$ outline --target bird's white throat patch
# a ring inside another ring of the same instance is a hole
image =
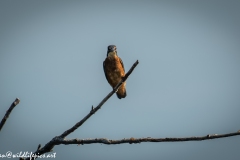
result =
[[[108,57],[112,57],[117,56],[116,52],[109,52],[108,55]]]

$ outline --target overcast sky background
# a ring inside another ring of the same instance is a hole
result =
[[[222,134],[236,131],[240,129],[240,21],[240,1],[115,1],[60,1],[52,0],[26,1],[0,0],[0,118],[2,118],[10,105],[17,97],[21,100],[20,104],[15,108],[0,133],[0,154],[4,154],[8,151],[15,153],[22,151],[35,151],[39,143],[43,146],[54,137],[61,134],[89,113],[92,105],[95,106],[112,90],[104,75],[102,64],[106,56],[108,45],[115,44],[118,49],[118,54],[122,59],[127,71],[138,58],[140,62],[127,81],[127,98],[119,100],[115,95],[95,114],[81,127],[67,137],[83,139],[90,138],[106,138],[113,139],[151,137],[161,138],[170,137],[204,136],[208,134]],[[92,144],[83,146],[71,145],[63,145],[55,146],[54,150],[59,160],[72,159],[87,159],[110,160],[135,159],[144,160],[148,158],[155,160],[163,159],[174,160],[178,159],[191,160],[215,159],[219,160],[234,159],[240,159],[240,136],[197,142],[150,143],[111,145]]]

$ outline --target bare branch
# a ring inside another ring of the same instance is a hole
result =
[[[132,144],[132,143],[151,142],[170,142],[195,141],[209,140],[212,139],[222,138],[234,136],[240,135],[240,131],[231,133],[225,134],[210,134],[205,136],[199,137],[193,137],[175,138],[153,138],[149,137],[145,138],[135,138],[131,137],[131,138],[117,140],[113,140],[105,138],[81,139],[68,139],[70,140],[65,139],[57,142],[55,143],[62,144],[66,144],[64,145],[72,144],[76,144],[80,145],[96,143],[111,145],[112,144],[120,144],[127,143]]]
[[[92,106],[90,113],[86,116],[80,121],[77,123],[71,128],[66,131],[59,137],[64,138],[68,135],[74,131],[79,127],[90,117],[101,108],[102,105],[114,94],[123,83],[124,82],[126,81],[128,77],[132,72],[134,69],[138,64],[138,62],[139,64],[138,59],[133,65],[131,68],[123,78],[109,94],[99,103],[97,107],[93,108],[95,107]]]
[[[19,104],[20,100],[21,99],[16,98],[15,100],[11,105],[7,111],[0,124],[0,132],[5,123],[10,114],[16,105]]]
[[[74,126],[67,130],[59,136],[54,137],[51,141],[50,141],[42,148],[39,147],[37,151],[32,154],[35,155],[41,155],[43,154],[51,151],[55,145],[57,145],[62,144],[59,142],[63,141],[66,136],[73,132],[78,128],[89,118],[102,107],[103,104],[115,93],[122,84],[126,81],[128,77],[132,72],[134,69],[138,64],[139,63],[138,60],[137,60],[126,74],[122,79],[110,93],[99,103],[97,107],[94,108],[92,105],[90,112],[81,120],[74,125]],[[25,159],[28,160],[30,160],[30,158]]]

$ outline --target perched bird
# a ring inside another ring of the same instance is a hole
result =
[[[109,45],[108,47],[107,56],[104,62],[103,63],[103,67],[105,74],[106,78],[108,82],[112,87],[113,88],[121,81],[122,77],[126,76],[125,75],[125,72],[123,63],[120,57],[118,57],[117,52],[117,47],[114,45]],[[126,82],[124,82],[118,90],[116,94],[119,99],[124,98],[125,98],[127,94],[126,93]]]

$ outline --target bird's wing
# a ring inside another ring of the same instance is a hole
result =
[[[124,65],[120,57],[119,58],[120,62],[125,73]]]
[[[105,75],[106,78],[109,83],[109,80],[106,73],[105,65],[105,61],[103,61],[103,68]]]

